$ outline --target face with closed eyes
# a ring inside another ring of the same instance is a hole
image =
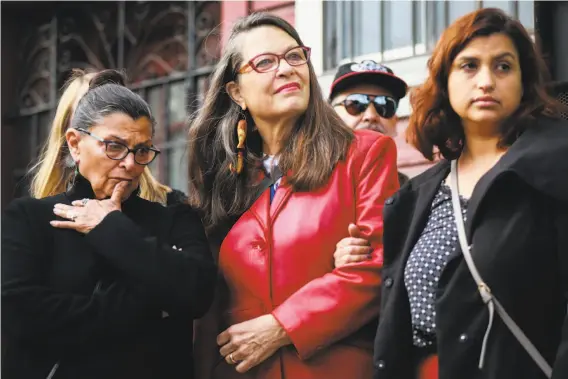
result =
[[[523,91],[521,67],[517,49],[510,37],[501,33],[497,33],[487,36],[481,36],[474,39],[457,55],[452,64],[448,79],[448,93],[451,106],[461,119],[464,128],[490,128],[494,130],[517,110],[521,102]]]

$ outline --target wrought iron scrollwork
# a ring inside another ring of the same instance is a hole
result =
[[[19,110],[22,111],[49,106],[54,99],[51,98],[52,73],[50,65],[51,57],[55,44],[53,40],[54,36],[53,23],[48,23],[39,26],[36,30],[30,30],[30,34],[23,38],[22,48],[20,51],[20,61],[22,64],[22,74],[20,78],[18,106]]]
[[[59,28],[58,71],[62,77],[73,68],[100,70],[106,68],[117,68],[117,55],[117,8],[115,3],[91,3],[83,4],[79,3],[58,10]]]
[[[25,67],[19,87],[19,99],[18,106],[20,110],[54,106],[55,100],[54,88],[60,89],[72,68],[99,70],[107,68],[124,68],[133,83],[169,76],[173,74],[187,72],[214,65],[220,57],[220,1],[184,2],[139,2],[92,2],[62,3],[53,8],[53,21],[31,29],[32,33],[21,46],[21,61]],[[191,24],[188,17],[195,17]]]
[[[125,66],[132,81],[136,82],[171,75],[172,73],[186,71],[188,63],[187,37],[187,19],[188,15],[186,3],[154,2],[139,3],[135,2],[126,2],[125,41]]]
[[[204,67],[214,65],[220,59],[220,8],[218,2],[200,2],[197,8],[195,24],[196,28],[196,61],[197,67]]]

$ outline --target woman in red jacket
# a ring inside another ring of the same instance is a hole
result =
[[[351,131],[325,102],[310,60],[310,48],[305,47],[293,27],[277,16],[254,14],[236,23],[216,70],[202,108],[192,121],[189,148],[191,203],[202,212],[212,243],[220,245],[218,259],[223,284],[215,307],[206,318],[214,332],[196,338],[196,348],[203,378],[228,377],[235,371],[256,378],[372,378],[372,327],[378,316],[382,258],[382,210],[384,201],[398,189],[395,143],[389,138],[372,131]],[[374,249],[367,261],[334,267],[334,255],[337,242],[346,237],[349,223],[356,223]],[[214,359],[203,352],[207,345],[217,342]]]

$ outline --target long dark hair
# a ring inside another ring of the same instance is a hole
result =
[[[304,46],[296,30],[286,21],[276,16],[263,13],[256,13],[237,21],[233,27],[223,55],[214,72],[203,105],[190,122],[189,137],[189,200],[194,207],[201,210],[206,227],[215,227],[232,217],[240,215],[251,206],[255,198],[256,180],[262,156],[262,141],[258,132],[254,130],[253,120],[248,111],[243,112],[239,106],[232,101],[225,88],[227,83],[238,80],[237,70],[243,62],[237,39],[241,34],[262,26],[272,26],[281,29],[293,38],[300,46]],[[353,133],[342,121],[324,99],[312,65],[308,62],[310,81],[310,100],[307,109],[286,138],[283,150],[279,154],[279,167],[284,173],[291,172],[287,179],[294,191],[310,191],[322,186],[327,182],[337,162],[344,159],[354,137]],[[248,126],[246,146],[245,168],[241,174],[231,173],[230,164],[236,165],[237,140],[236,125],[241,118],[246,118]]]
[[[450,105],[448,93],[448,78],[451,66],[456,56],[476,37],[502,33],[511,38],[518,52],[522,76],[522,84],[524,91],[520,106],[509,119],[501,125],[499,147],[510,146],[522,132],[533,123],[534,119],[541,115],[557,117],[560,104],[547,93],[546,84],[549,79],[549,73],[541,56],[537,51],[531,38],[520,22],[514,19],[501,10],[493,8],[485,8],[470,13],[458,19],[444,31],[437,44],[428,63],[429,75],[424,84],[412,91],[410,101],[413,110],[406,133],[407,141],[413,145],[429,160],[434,159],[434,147],[438,148],[442,156],[447,159],[454,159],[459,156],[463,147],[464,133],[460,118]]]

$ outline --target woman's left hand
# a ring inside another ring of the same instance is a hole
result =
[[[270,313],[238,324],[233,325],[217,336],[217,344],[221,346],[220,353],[229,365],[236,365],[236,371],[240,373],[244,373],[266,360],[275,353],[278,349],[291,343],[291,341],[285,331],[277,320]]]
[[[73,229],[81,233],[86,234],[99,224],[108,214],[116,210],[121,211],[121,202],[124,194],[128,186],[128,182],[121,182],[115,186],[112,195],[110,199],[100,200],[83,199],[72,202],[72,205],[60,204],[62,203],[55,204],[53,212],[58,216],[72,221],[62,221],[54,220],[50,222],[53,227],[68,229]]]

